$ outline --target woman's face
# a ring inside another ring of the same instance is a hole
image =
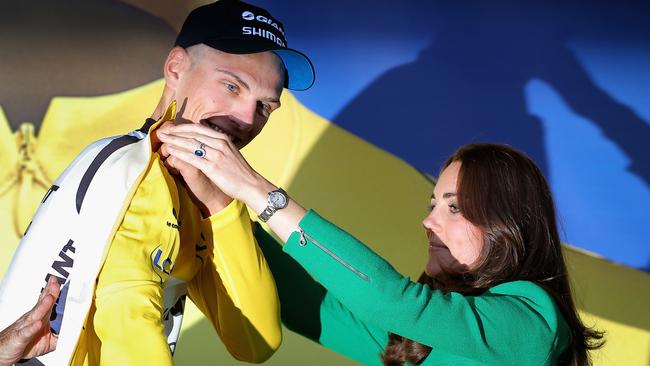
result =
[[[436,276],[441,272],[441,268],[455,272],[463,272],[471,269],[481,252],[483,244],[481,231],[464,217],[456,195],[456,190],[459,171],[462,163],[457,161],[449,165],[441,174],[435,187],[431,200],[431,212],[424,218],[423,222],[429,241],[428,251],[429,257],[424,271],[430,276]]]

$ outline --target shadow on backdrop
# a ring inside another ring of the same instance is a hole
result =
[[[609,139],[621,148],[631,161],[629,169],[650,185],[650,155],[646,146],[650,138],[650,126],[630,108],[614,99],[596,85],[566,44],[574,33],[597,37],[603,33],[603,18],[623,12],[627,15],[627,23],[616,30],[627,35],[650,37],[649,26],[636,26],[634,20],[650,6],[633,2],[610,5],[602,3],[584,4],[561,2],[449,2],[437,1],[433,7],[436,13],[431,16],[436,28],[430,44],[414,62],[396,67],[381,75],[347,105],[334,119],[337,124],[402,158],[420,170],[435,174],[443,159],[464,143],[485,141],[507,143],[524,151],[536,161],[548,176],[548,167],[544,131],[540,120],[528,112],[524,92],[526,83],[535,78],[543,80],[552,86],[575,112],[598,126]]]

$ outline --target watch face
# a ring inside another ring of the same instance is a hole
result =
[[[283,194],[280,192],[274,191],[269,194],[268,199],[269,205],[277,209],[286,207],[287,203],[287,197]]]

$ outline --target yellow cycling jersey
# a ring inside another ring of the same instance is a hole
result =
[[[172,365],[172,354],[165,335],[163,319],[182,309],[165,309],[163,305],[164,286],[171,280],[185,282],[188,296],[210,321],[231,354],[237,359],[250,362],[260,362],[268,358],[279,346],[281,339],[278,296],[272,274],[252,234],[250,217],[244,205],[237,200],[210,218],[204,219],[183,185],[168,173],[157,153],[153,153],[146,172],[133,197],[111,244],[105,261],[97,280],[94,299],[72,361],[72,365]]]

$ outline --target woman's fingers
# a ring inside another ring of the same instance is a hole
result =
[[[227,149],[231,149],[230,143],[225,136],[222,138],[216,138],[203,135],[195,134],[181,135],[160,133],[159,137],[162,142],[166,144],[170,144],[192,153],[201,148],[205,149],[206,147],[211,149],[223,151]],[[167,152],[166,147],[164,152]]]
[[[174,125],[169,128],[169,132],[162,131],[171,134],[181,135],[197,134],[202,136],[206,136],[214,138],[229,139],[228,135],[201,124],[193,123],[186,123],[182,124],[178,124]]]
[[[208,169],[210,164],[206,158],[200,157],[197,156],[193,153],[188,152],[174,145],[168,145],[167,149],[171,155],[191,165],[205,173]],[[206,151],[206,155],[210,154]],[[216,152],[215,149],[211,151]]]
[[[157,135],[163,143],[163,150],[170,155],[165,162],[174,161],[181,161],[199,170],[223,192],[235,199],[244,186],[255,180],[256,174],[226,134],[208,128],[197,124],[185,124],[175,126]]]
[[[159,133],[159,138],[166,144],[170,144],[188,151],[192,151],[198,147],[199,147],[200,143],[197,139],[193,138],[185,137],[163,133]],[[168,147],[163,145],[166,151]]]

